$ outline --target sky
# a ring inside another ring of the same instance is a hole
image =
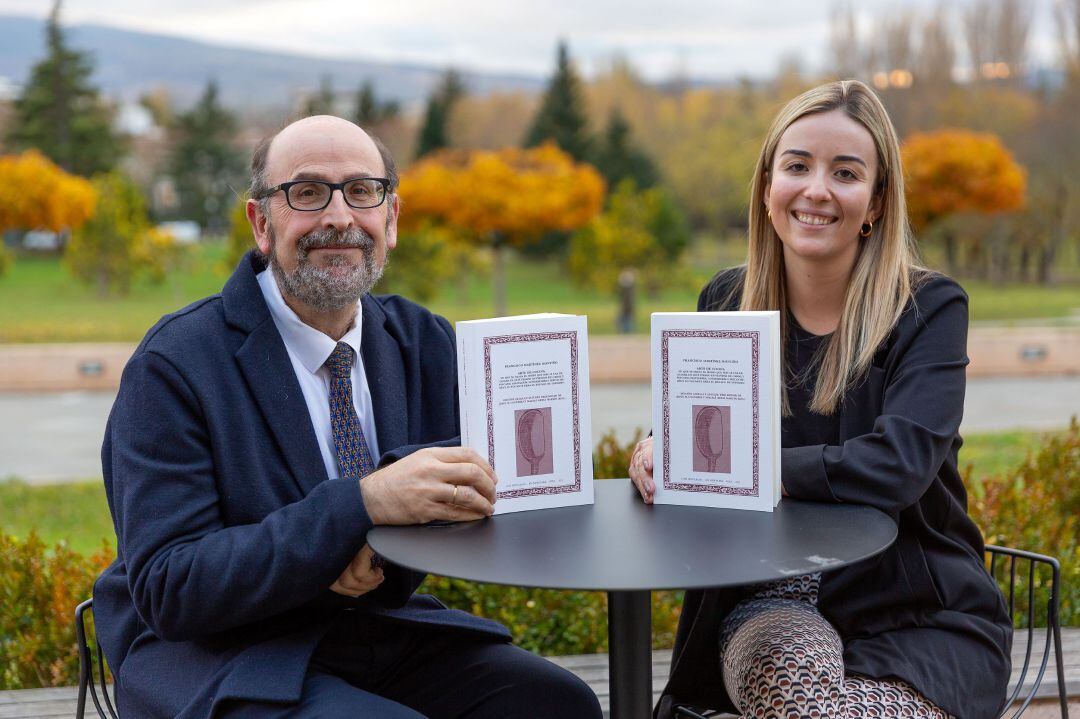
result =
[[[771,76],[785,59],[798,58],[806,70],[818,70],[826,57],[831,0],[624,0],[383,0],[379,2],[346,2],[325,0],[65,0],[62,10],[64,22],[101,24],[232,45],[313,55],[404,62],[480,71],[548,75],[553,64],[553,48],[560,37],[569,42],[573,58],[587,76],[603,70],[615,56],[626,57],[643,76],[653,81],[678,76],[714,79]],[[886,12],[911,10],[926,14],[941,3],[956,13],[969,5],[968,0],[861,0],[854,3],[864,33]],[[1053,5],[1061,0],[1027,0],[1035,9],[1030,48],[1034,63],[1055,65]],[[40,17],[48,14],[52,0],[0,0],[0,12]]]

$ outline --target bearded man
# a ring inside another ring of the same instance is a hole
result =
[[[364,540],[373,525],[476,519],[492,514],[496,477],[482,457],[457,445],[458,419],[454,341],[449,323],[401,297],[369,295],[397,241],[397,173],[387,150],[353,123],[326,115],[296,121],[255,149],[247,213],[259,251],[247,254],[221,292],[166,317],[150,330],[127,365],[107,429],[102,453],[105,484],[117,536],[117,558],[94,587],[97,633],[115,677],[120,715],[130,717],[601,717],[599,704],[587,685],[556,666],[510,644],[507,629],[414,593],[423,576],[377,560]]]

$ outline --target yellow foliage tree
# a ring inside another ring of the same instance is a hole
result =
[[[99,201],[93,217],[80,229],[74,233],[65,252],[65,263],[74,276],[85,283],[97,285],[99,296],[106,296],[113,292],[126,294],[134,277],[143,272],[153,281],[161,282],[177,259],[179,250],[171,234],[157,230],[150,225],[143,198],[131,181],[117,171],[96,176],[93,182]]]
[[[0,232],[12,229],[46,229],[56,232],[80,227],[92,216],[97,200],[97,195],[91,183],[82,177],[69,174],[36,150],[29,150],[19,155],[0,156]]]
[[[659,187],[639,191],[631,180],[623,180],[609,197],[607,209],[575,233],[571,239],[567,267],[571,279],[579,284],[619,295],[620,303],[617,324],[621,332],[633,332],[637,290],[640,278],[646,287],[658,288],[666,283],[682,281],[677,261],[685,246],[685,229],[677,218],[672,218],[670,202]],[[675,247],[671,247],[673,234]]]
[[[553,144],[548,143],[532,149],[509,148],[497,151],[473,151],[449,150],[433,153],[411,167],[402,177],[400,192],[402,199],[401,227],[404,233],[421,227],[425,220],[451,228],[478,242],[490,246],[494,253],[494,290],[496,315],[506,315],[505,273],[503,267],[503,253],[507,246],[519,247],[535,241],[549,231],[570,231],[582,226],[599,213],[605,195],[605,183],[598,171],[590,165],[577,163]]]
[[[247,251],[254,249],[256,245],[250,224],[246,214],[247,197],[246,193],[237,200],[229,214],[229,230],[226,240],[226,253],[222,263],[222,268],[226,274],[231,274]]]
[[[1021,209],[1025,203],[1027,173],[996,135],[959,129],[946,129],[911,135],[901,149],[906,174],[908,210],[913,224],[918,232],[937,221],[958,213],[996,214]],[[956,271],[957,258],[953,233],[946,231],[944,241],[950,271]]]
[[[29,150],[19,155],[0,155],[0,235],[9,230],[47,229],[55,232],[78,227],[85,223],[93,212],[97,198],[91,183],[83,178],[66,172],[36,150]],[[0,277],[4,274],[12,260],[12,256],[0,241]]]

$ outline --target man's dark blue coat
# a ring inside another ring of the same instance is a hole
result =
[[[120,391],[109,419],[102,451],[104,480],[116,530],[118,557],[95,584],[95,617],[99,640],[117,679],[118,702],[124,718],[147,716],[208,717],[224,699],[239,698],[287,703],[298,699],[310,656],[334,618],[347,608],[407,624],[422,624],[509,640],[502,625],[449,609],[430,596],[413,594],[423,575],[389,566],[383,586],[355,601],[327,589],[364,544],[371,524],[355,477],[328,480],[301,390],[255,277],[263,260],[249,253],[221,292],[162,319],[149,331],[124,370]],[[422,445],[450,441],[459,434],[454,340],[449,323],[401,297],[363,297],[362,353],[384,465]]]

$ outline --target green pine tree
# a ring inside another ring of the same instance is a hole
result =
[[[545,93],[539,110],[525,138],[525,147],[536,146],[547,140],[552,140],[563,150],[579,161],[590,161],[592,154],[592,140],[588,133],[581,82],[570,62],[566,42],[559,42],[556,71]]]
[[[618,108],[613,108],[609,116],[607,125],[595,164],[608,182],[609,187],[616,187],[622,179],[632,179],[638,188],[646,189],[659,183],[659,174],[655,165],[649,156],[635,146],[630,138],[631,128]]]
[[[459,73],[453,69],[448,69],[439,84],[428,98],[424,122],[419,137],[416,158],[421,157],[435,150],[448,147],[450,143],[448,125],[454,106],[465,93],[465,85]]]
[[[319,88],[316,93],[308,98],[304,107],[304,112],[305,116],[319,115],[330,115],[334,114],[335,101],[332,79],[329,74],[323,74],[320,80]]]
[[[381,101],[376,96],[372,82],[369,80],[364,82],[357,92],[355,101],[353,121],[363,127],[368,127],[384,121],[391,120],[398,116],[400,109],[399,104],[393,100]]]
[[[244,160],[235,143],[237,120],[219,103],[216,82],[210,81],[198,102],[191,110],[178,116],[175,123],[173,150],[169,159],[169,170],[179,198],[178,217],[197,221],[203,227],[215,232],[225,227],[236,193],[244,181]]]
[[[14,117],[6,140],[16,149],[36,148],[69,172],[85,176],[112,169],[123,156],[124,143],[112,130],[112,112],[89,81],[94,68],[87,54],[68,47],[59,20],[61,0],[56,0],[46,26],[47,56],[34,65],[23,91],[14,104]]]

